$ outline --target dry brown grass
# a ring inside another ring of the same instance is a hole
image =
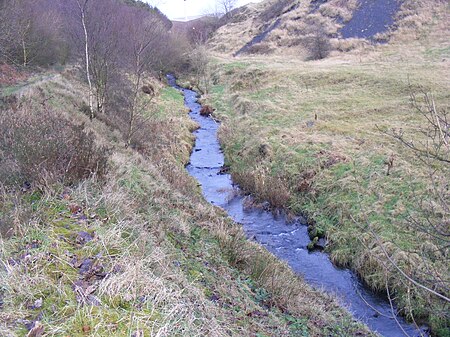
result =
[[[366,232],[368,225],[381,237],[381,241],[396,263],[419,277],[422,272],[432,274],[434,279],[447,279],[440,270],[447,270],[445,259],[434,257],[425,252],[440,245],[432,238],[412,228],[408,216],[423,220],[421,201],[435,199],[431,188],[421,188],[430,184],[427,167],[417,163],[413,154],[385,135],[380,130],[402,129],[416,140],[421,139],[420,131],[423,121],[410,105],[410,92],[418,94],[422,91],[432,92],[439,110],[450,109],[448,79],[449,69],[448,8],[444,2],[405,2],[400,13],[399,29],[391,34],[391,44],[373,46],[360,40],[348,41],[333,41],[337,49],[348,52],[335,52],[325,61],[302,62],[300,58],[281,56],[257,57],[242,57],[238,60],[217,55],[220,71],[214,75],[221,78],[209,99],[217,107],[216,116],[223,119],[221,139],[233,175],[238,183],[266,200],[277,200],[279,191],[287,208],[295,212],[305,212],[318,221],[320,227],[327,230],[331,244],[329,248],[334,262],[354,267],[373,288],[382,289],[388,280],[405,315],[428,321],[441,336],[446,328],[445,304],[416,288],[396,273],[374,236]],[[271,147],[271,157],[262,158],[258,150],[263,143]],[[448,174],[448,168],[441,165],[436,180]],[[388,177],[387,163],[394,153],[394,165]],[[425,262],[419,263],[420,252],[431,258]],[[438,220],[442,211],[436,206],[433,214]],[[281,190],[274,187],[278,179],[283,181]],[[414,28],[409,24],[415,16],[419,12]],[[344,158],[332,164],[326,164],[332,158]],[[248,74],[256,74],[255,81]],[[433,272],[427,269],[431,262]]]
[[[300,60],[306,60],[308,56],[307,49],[302,43],[318,26],[331,36],[337,34],[342,25],[334,18],[340,17],[344,22],[350,20],[357,5],[357,0],[347,1],[335,0],[322,4],[317,12],[310,13],[310,1],[302,1],[295,9],[280,16],[281,20],[281,25],[267,36],[259,48],[280,55],[290,54]],[[379,34],[374,38],[381,40],[391,39],[391,43],[424,45],[428,41],[423,37],[438,32],[439,36],[433,36],[432,40],[439,38],[444,43],[448,36],[448,25],[449,15],[446,1],[439,0],[425,1],[408,0],[403,2],[400,10],[396,18],[396,26],[394,31]],[[242,47],[263,30],[265,22],[261,23],[257,16],[272,5],[274,1],[263,1],[257,5],[245,21],[231,25],[227,25],[220,28],[209,42],[211,48],[215,53],[231,55]],[[347,40],[338,39],[333,42],[338,51],[347,52],[356,48],[360,52],[367,49],[368,42],[351,39]],[[440,29],[429,30],[434,24],[441,25]],[[316,27],[311,31],[312,26]]]
[[[140,152],[123,146],[122,135],[98,119],[86,124],[96,135],[97,142],[111,146],[110,170],[103,185],[92,177],[75,186],[52,185],[42,192],[31,191],[1,195],[0,211],[13,223],[13,235],[0,241],[0,260],[5,268],[0,271],[1,295],[4,303],[0,331],[5,336],[23,335],[27,333],[23,323],[35,321],[38,312],[47,336],[73,335],[120,336],[142,333],[146,336],[218,336],[259,334],[282,336],[295,335],[306,329],[314,336],[324,336],[335,331],[359,332],[363,335],[369,335],[366,329],[351,321],[350,316],[337,306],[336,301],[310,289],[286,266],[262,248],[245,240],[242,229],[226,217],[221,210],[206,203],[183,167],[192,145],[190,132],[194,127],[182,106],[182,98],[174,91],[161,89],[157,102],[159,108],[151,120],[155,149]],[[74,122],[88,119],[79,110],[85,88],[70,75],[41,85],[52,99],[49,103],[71,117]],[[28,98],[33,98],[37,91],[27,90]],[[80,233],[86,233],[92,240],[80,239]],[[42,299],[42,306],[32,307]]]

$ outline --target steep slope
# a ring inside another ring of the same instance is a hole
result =
[[[378,1],[354,0],[349,1],[333,0],[318,0],[308,1],[286,0],[268,0],[256,5],[249,5],[246,9],[246,15],[236,22],[228,24],[220,28],[209,42],[212,50],[219,53],[232,54],[237,55],[243,52],[251,54],[283,54],[288,53],[303,58],[317,58],[313,55],[320,37],[328,50],[347,51],[370,41],[387,41],[395,30],[404,25],[410,25],[413,18],[419,26],[427,22],[425,17],[434,3],[439,4],[443,1],[384,0]]]

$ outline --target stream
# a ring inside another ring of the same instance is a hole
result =
[[[167,74],[169,84],[183,93],[186,106],[191,110],[190,117],[199,124],[200,128],[195,132],[196,142],[186,169],[201,184],[203,195],[207,201],[224,209],[233,220],[242,225],[249,239],[257,241],[280,259],[288,263],[290,267],[308,283],[314,287],[335,295],[339,300],[353,315],[357,319],[363,322],[373,330],[386,337],[427,336],[424,329],[420,331],[400,317],[393,318],[391,305],[385,296],[375,293],[362,283],[352,271],[334,266],[326,253],[320,252],[309,252],[307,246],[310,241],[307,231],[307,225],[301,222],[301,218],[290,222],[284,215],[275,215],[270,211],[259,208],[248,208],[244,206],[246,196],[236,192],[239,188],[232,182],[230,174],[221,174],[221,169],[224,164],[224,156],[217,137],[219,125],[214,119],[200,115],[201,106],[197,101],[197,92],[182,88],[176,84],[176,77]]]

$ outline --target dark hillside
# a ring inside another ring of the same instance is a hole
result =
[[[387,39],[391,28],[396,26],[395,20],[402,4],[409,1],[391,0],[372,1],[368,0],[352,0],[348,1],[332,0],[297,1],[289,0],[267,0],[257,5],[246,8],[235,22],[230,22],[219,29],[210,42],[211,47],[216,51],[238,55],[242,53],[255,54],[276,54],[283,50],[297,51],[306,58],[315,58],[311,54],[315,41],[327,39],[335,45],[347,39],[365,39],[371,41]]]
[[[373,39],[377,34],[386,32],[394,23],[394,18],[400,7],[400,0],[379,0],[375,1],[371,0],[360,0],[359,6],[355,11],[351,20],[347,23],[344,26],[340,31],[343,38],[356,38]]]

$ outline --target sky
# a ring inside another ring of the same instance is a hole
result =
[[[203,15],[209,13],[218,12],[215,8],[217,3],[221,0],[147,0],[149,4],[156,6],[170,19],[180,19],[186,17],[193,17]],[[241,6],[251,2],[255,3],[263,1],[261,0],[238,0],[237,6]]]

